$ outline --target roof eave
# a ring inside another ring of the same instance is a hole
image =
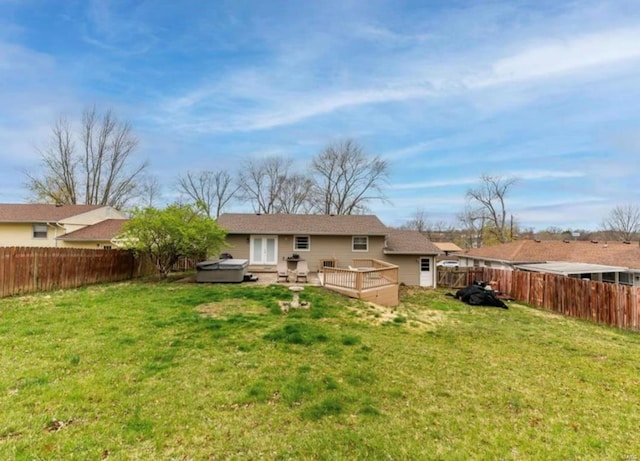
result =
[[[461,255],[455,255],[459,258],[465,258],[482,260],[494,262],[498,262],[502,263],[515,265],[516,264],[527,264],[544,263],[548,261],[544,260],[515,260],[503,259],[481,256],[476,256],[463,254]]]
[[[396,255],[418,255],[437,256],[443,254],[442,252],[424,251],[407,251],[395,250],[397,251],[389,250],[383,250],[383,254]]]
[[[388,232],[360,232],[356,231],[350,232],[319,232],[300,230],[302,231],[293,231],[271,230],[236,231],[228,229],[226,229],[228,235],[261,235],[265,234],[282,235],[306,235],[329,236],[371,236],[382,237],[387,236]]]
[[[93,242],[110,241],[112,237],[94,238],[70,238],[58,237],[54,239],[56,240],[63,241],[74,241],[81,242],[79,241],[89,242]]]

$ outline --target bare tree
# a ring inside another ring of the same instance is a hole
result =
[[[387,179],[389,167],[386,161],[377,156],[373,157],[367,156],[361,146],[353,140],[347,139],[328,146],[312,160],[311,170],[314,177],[313,198],[315,211],[321,214],[355,214],[363,212],[367,209],[368,202],[375,199],[384,200],[382,192],[382,183]]]
[[[84,111],[82,118],[82,126],[77,135],[82,152],[77,152],[74,132],[70,123],[63,116],[54,124],[48,146],[40,152],[43,171],[39,174],[25,172],[27,178],[26,185],[36,200],[54,203],[75,204],[110,205],[120,209],[135,196],[139,178],[147,166],[146,162],[135,166],[131,166],[132,157],[138,142],[132,133],[130,124],[118,121],[110,110],[100,116],[94,107]]]
[[[430,240],[434,241],[451,240],[456,229],[454,226],[442,220],[432,222],[427,219],[427,214],[424,209],[418,208],[413,214],[411,218],[404,224],[400,226],[400,229],[407,230],[416,230],[422,233]]]
[[[282,184],[280,197],[278,198],[277,205],[278,212],[288,214],[305,213],[309,213],[312,208],[311,202],[309,200],[309,195],[313,182],[306,176],[302,174],[293,174],[286,178],[288,179]]]
[[[187,196],[193,200],[197,206],[201,209],[210,217],[218,218],[224,209],[233,198],[239,187],[234,184],[232,176],[226,171],[203,171],[198,173],[192,172],[188,172],[183,176],[178,178],[177,188],[179,192]]]
[[[443,220],[439,220],[429,224],[428,225],[425,233],[430,240],[435,241],[442,241],[451,240],[453,235],[455,231],[455,227],[449,223]]]
[[[400,228],[404,230],[416,230],[422,233],[427,231],[428,226],[427,215],[424,209],[420,208],[415,211],[410,219],[403,225]]]
[[[485,175],[481,175],[481,185],[475,189],[468,190],[466,195],[472,209],[477,209],[482,211],[487,223],[489,232],[495,236],[499,242],[504,243],[512,239],[511,230],[513,223],[512,219],[507,219],[507,213],[505,201],[507,195],[511,188],[516,182],[516,178],[505,178],[498,176]]]
[[[77,188],[75,148],[70,122],[61,116],[53,125],[48,146],[44,149],[39,151],[42,166],[45,171],[44,175],[39,177],[26,171],[27,180],[27,186],[30,190],[34,199],[41,201],[65,204],[77,204]]]
[[[145,175],[139,183],[139,200],[142,204],[143,207],[156,207],[157,203],[160,199],[161,195],[161,186],[157,176],[153,176]]]
[[[281,212],[280,200],[288,177],[291,161],[285,158],[278,156],[272,156],[261,160],[251,159],[245,162],[238,176],[238,191],[241,198],[251,203],[255,213],[271,214]]]
[[[630,241],[635,238],[640,231],[640,207],[630,204],[625,205],[620,205],[613,208],[603,222],[602,225],[602,229],[611,233],[621,240]]]
[[[487,218],[484,209],[473,209],[467,206],[457,217],[462,229],[462,238],[464,241],[464,246],[468,248],[477,248],[482,246],[484,242],[484,236],[486,229]]]

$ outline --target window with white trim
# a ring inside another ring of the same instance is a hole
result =
[[[368,237],[366,236],[353,236],[352,239],[352,251],[356,252],[359,251],[368,251]]]
[[[47,224],[41,223],[34,223],[33,226],[33,238],[44,239],[48,238],[47,231],[48,231]]]
[[[621,272],[617,275],[619,275],[619,284],[626,285],[633,285],[633,278],[631,273],[625,272]]]
[[[298,235],[294,236],[294,251],[310,251],[310,236],[306,235]]]

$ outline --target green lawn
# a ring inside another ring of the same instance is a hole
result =
[[[640,458],[640,335],[587,324],[515,304],[506,310],[469,307],[439,291],[408,290],[399,309],[380,309],[309,286],[301,295],[312,307],[282,315],[277,301],[291,299],[287,288],[280,286],[199,285],[175,283],[124,283],[0,300],[0,459],[176,459],[326,459],[561,460],[590,459],[635,460]]]

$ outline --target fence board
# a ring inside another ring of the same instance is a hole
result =
[[[33,292],[76,287],[96,283],[124,280],[153,273],[154,267],[144,258],[136,258],[131,252],[114,250],[69,249],[24,247],[0,247],[0,297],[9,296]]]

